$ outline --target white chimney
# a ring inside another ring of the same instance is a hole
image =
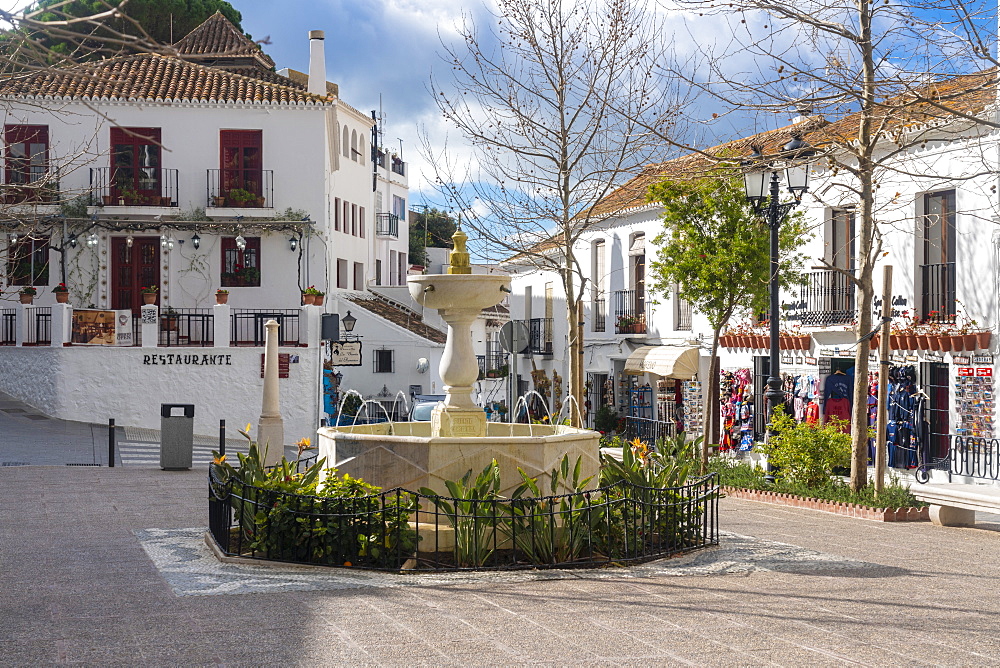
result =
[[[325,61],[324,44],[325,36],[324,31],[315,30],[309,32],[310,48],[310,53],[307,92],[314,95],[327,96]]]

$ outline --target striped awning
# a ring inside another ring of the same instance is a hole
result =
[[[624,368],[624,373],[637,375],[645,373],[650,373],[665,378],[688,380],[696,378],[699,370],[699,349],[692,347],[668,346],[642,346],[635,350],[626,360]]]

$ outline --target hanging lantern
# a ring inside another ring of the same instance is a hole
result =
[[[193,247],[197,250],[200,246],[200,237],[196,232],[191,238],[191,242]]]
[[[245,250],[246,246],[246,239],[241,235],[243,234],[239,234],[235,239],[235,243],[238,249],[241,251]]]
[[[87,242],[88,246],[92,247],[96,247],[99,243],[99,239],[96,233],[91,233],[88,237]]]
[[[134,238],[130,233],[126,238],[126,245],[128,248],[132,248],[134,242]]]

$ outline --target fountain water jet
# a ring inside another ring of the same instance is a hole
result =
[[[573,462],[582,457],[582,477],[594,475],[594,487],[599,463],[599,433],[561,425],[488,423],[484,410],[474,404],[471,395],[478,376],[478,366],[472,345],[471,326],[483,309],[500,303],[511,282],[507,275],[473,275],[465,247],[467,237],[459,228],[453,236],[454,245],[447,274],[412,276],[408,278],[409,293],[420,305],[437,310],[448,326],[446,343],[439,369],[445,387],[446,401],[434,409],[431,422],[413,422],[324,428],[319,430],[319,455],[339,470],[385,488],[403,487],[414,490],[425,486],[447,495],[446,480],[458,480],[469,470],[479,471],[494,458],[500,464],[501,494],[508,495],[521,483],[518,467],[548,486],[548,474],[566,454]]]

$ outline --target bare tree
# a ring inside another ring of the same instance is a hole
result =
[[[811,197],[824,204],[852,208],[856,219],[856,267],[836,266],[823,257],[818,260],[839,274],[857,291],[855,331],[860,337],[873,329],[873,269],[883,253],[883,232],[904,222],[912,232],[912,216],[900,203],[891,181],[901,177],[927,181],[933,177],[916,152],[929,141],[953,141],[998,126],[989,114],[995,95],[995,59],[990,53],[996,17],[975,4],[899,3],[894,1],[740,0],[724,3],[682,0],[682,9],[722,18],[727,28],[714,33],[733,36],[724,43],[703,45],[699,68],[669,71],[671,78],[683,74],[689,84],[711,95],[720,105],[714,116],[754,113],[763,118],[795,110],[802,115],[819,114],[840,119],[829,123],[815,116],[797,132],[820,151],[818,169],[824,188]],[[861,344],[856,351],[852,431],[853,445],[851,485],[855,490],[866,484],[868,439],[867,400],[868,348]],[[939,183],[974,178],[994,171],[982,154],[939,176]]]
[[[474,157],[463,165],[446,153],[435,156],[425,135],[424,150],[436,172],[437,184],[479,239],[479,256],[492,259],[516,257],[518,262],[559,274],[565,299],[568,325],[569,394],[583,406],[583,298],[586,288],[576,246],[580,236],[617,211],[611,193],[653,156],[662,161],[663,143],[655,136],[673,134],[681,105],[672,88],[658,85],[653,74],[665,55],[655,21],[634,0],[592,0],[588,2],[565,2],[561,0],[501,0],[481,27],[468,17],[459,25],[457,45],[444,44],[443,58],[453,71],[448,83],[433,78],[430,86],[442,114],[470,145]]]

